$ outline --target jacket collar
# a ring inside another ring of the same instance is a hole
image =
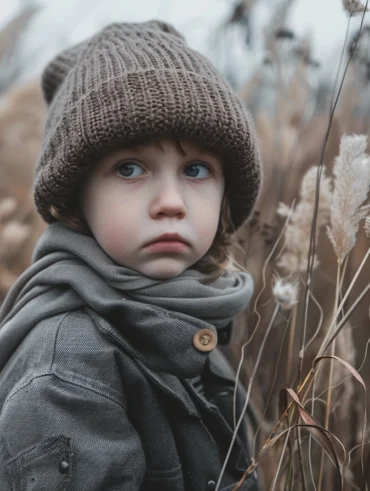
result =
[[[187,323],[181,326],[181,330],[177,336],[172,333],[174,340],[170,340],[171,349],[160,352],[162,347],[160,342],[155,348],[151,343],[148,350],[155,353],[148,357],[145,348],[146,340],[142,338],[142,351],[133,345],[112,325],[93,310],[86,309],[101,332],[123,348],[135,361],[151,380],[163,391],[180,402],[190,414],[200,417],[199,410],[180,379],[192,378],[201,373],[207,361],[208,369],[215,375],[225,380],[230,384],[234,383],[235,377],[230,367],[216,351],[209,353],[200,352],[194,347],[193,336],[197,329],[197,320],[194,319],[195,324]],[[149,320],[154,323],[152,327],[153,337],[158,339],[159,333],[156,329],[156,323],[154,318]],[[200,396],[203,406],[211,410],[214,406]],[[162,359],[158,356],[162,353]],[[172,367],[172,372],[168,369]]]
[[[139,302],[124,300],[119,316],[115,316],[114,325],[91,308],[86,309],[102,333],[124,349],[132,357],[149,370],[158,373],[164,373],[181,378],[191,378],[200,374],[208,357],[208,353],[198,350],[194,342],[194,336],[202,329],[210,329],[217,337],[217,331],[212,325],[193,317]]]

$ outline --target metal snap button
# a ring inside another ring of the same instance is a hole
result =
[[[215,333],[209,329],[202,329],[194,334],[193,341],[194,347],[198,350],[203,352],[207,352],[211,351],[216,347],[217,343],[217,337]]]
[[[216,482],[212,480],[211,480],[209,481],[208,481],[207,485],[207,489],[211,491],[213,491],[216,487]]]
[[[59,471],[63,474],[67,473],[69,469],[69,463],[64,457],[59,463]]]

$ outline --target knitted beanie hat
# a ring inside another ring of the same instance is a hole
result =
[[[251,213],[260,189],[261,173],[257,141],[251,117],[241,101],[233,92],[213,65],[202,55],[188,46],[179,32],[165,22],[152,20],[144,23],[114,23],[87,40],[59,54],[45,68],[42,78],[42,89],[49,108],[41,154],[35,173],[34,197],[38,211],[47,223],[55,221],[50,208],[67,211],[80,184],[94,161],[111,150],[133,145],[146,139],[173,138],[190,140],[216,152],[223,159],[225,184],[233,224],[236,230]]]

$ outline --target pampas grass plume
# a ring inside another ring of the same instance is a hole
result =
[[[315,204],[316,183],[318,167],[314,166],[307,171],[302,180],[300,191],[300,201],[291,213],[291,209],[284,203],[280,203],[277,212],[280,216],[290,218],[285,234],[285,250],[277,264],[277,266],[285,270],[288,275],[305,272],[307,268],[307,260],[309,248],[312,220]],[[329,219],[332,195],[331,186],[331,179],[326,176],[323,168],[323,171],[320,182],[320,196],[317,216],[316,231],[317,236],[320,228],[328,223]],[[317,256],[315,254],[313,266],[316,267],[319,263]]]
[[[327,228],[328,235],[333,245],[339,264],[342,264],[345,258],[354,246],[356,241],[356,237],[359,227],[359,222],[367,215],[370,205],[363,206],[364,201],[367,199],[370,185],[370,160],[368,156],[365,152],[367,147],[367,137],[364,135],[344,135],[341,140],[339,156],[336,159],[333,170],[335,178],[333,197],[331,208],[331,226]]]
[[[365,10],[365,7],[360,0],[342,0],[344,10],[351,16],[363,13]],[[366,11],[368,11],[367,7]]]

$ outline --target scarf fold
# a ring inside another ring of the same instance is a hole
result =
[[[0,312],[0,345],[2,349],[0,356],[0,369],[12,352],[37,322],[56,314],[83,307],[89,308],[113,324],[131,344],[136,355],[151,368],[179,374],[187,372],[187,361],[180,353],[190,353],[187,345],[196,331],[203,328],[221,329],[228,325],[236,314],[247,306],[253,292],[253,282],[249,273],[230,271],[225,273],[212,284],[204,285],[199,282],[205,275],[193,269],[188,269],[175,278],[167,280],[155,280],[129,268],[117,264],[101,249],[94,238],[74,231],[60,223],[54,223],[47,228],[36,245],[31,266],[20,276],[7,295]],[[199,356],[188,360],[188,364],[194,363],[197,368],[189,372],[198,372],[204,362],[204,354],[197,352]],[[199,359],[198,365],[195,358]]]

